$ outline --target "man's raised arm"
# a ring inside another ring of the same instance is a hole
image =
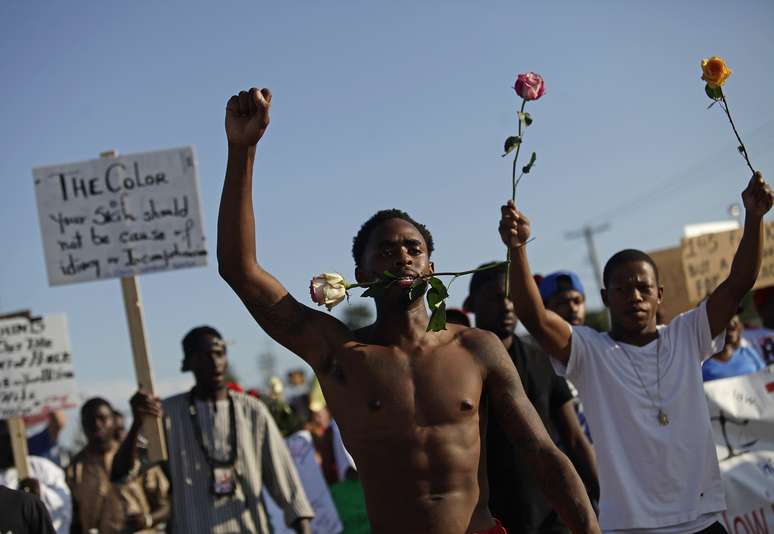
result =
[[[344,334],[344,326],[332,317],[303,306],[294,299],[277,279],[261,268],[256,259],[255,226],[252,198],[252,177],[257,145],[269,125],[269,112],[272,96],[270,90],[253,88],[230,97],[226,109],[225,125],[228,144],[228,162],[219,211],[217,254],[220,274],[239,296],[260,326],[274,339],[303,358],[314,367],[330,348],[329,342],[335,334]]]
[[[529,267],[525,244],[530,237],[530,224],[527,218],[515,208],[513,202],[509,201],[507,205],[501,206],[501,219],[499,229],[502,240],[510,250],[511,262],[509,284],[509,297],[513,301],[517,317],[546,352],[566,365],[570,356],[571,328],[562,318],[545,307]]]
[[[743,234],[734,257],[728,277],[712,292],[707,302],[707,313],[712,337],[719,335],[726,327],[731,319],[737,312],[739,304],[746,293],[751,290],[756,280],[761,266],[764,238],[763,216],[771,209],[774,195],[760,172],[755,172],[742,195],[745,211],[745,218]]]

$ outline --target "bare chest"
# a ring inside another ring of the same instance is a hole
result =
[[[424,427],[457,424],[477,417],[482,388],[481,371],[472,355],[460,346],[448,346],[425,351],[407,352],[398,349],[360,344],[353,344],[346,347],[328,361],[318,374],[326,397],[337,418],[349,420],[349,425],[371,430],[396,426]]]

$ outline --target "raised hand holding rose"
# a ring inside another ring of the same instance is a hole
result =
[[[766,182],[761,172],[755,172],[748,185],[742,194],[743,203],[748,214],[758,217],[762,217],[771,209],[774,202],[774,195],[771,188]]]
[[[534,72],[518,73],[513,89],[522,99],[521,108],[517,114],[518,122],[518,132],[516,136],[508,137],[505,142],[505,151],[503,157],[515,150],[512,166],[512,188],[511,203],[515,205],[517,186],[524,175],[530,172],[536,161],[536,152],[532,152],[529,162],[521,168],[521,172],[517,178],[517,165],[520,149],[523,142],[524,130],[534,122],[531,115],[524,111],[526,102],[539,99],[545,92],[545,84],[542,76]],[[505,289],[505,294],[508,295],[510,273],[511,249],[508,247]]]

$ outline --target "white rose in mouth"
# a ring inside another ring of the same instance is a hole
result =
[[[345,299],[347,295],[347,284],[345,279],[339,273],[323,273],[313,278],[310,283],[310,292],[312,301],[320,306],[326,306],[329,311],[335,306]]]

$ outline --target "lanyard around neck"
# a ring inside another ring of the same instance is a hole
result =
[[[235,409],[234,402],[230,394],[226,394],[229,405],[229,417],[230,425],[229,432],[230,450],[228,460],[220,460],[213,457],[208,450],[204,442],[201,426],[198,418],[198,414],[192,389],[188,394],[189,412],[195,437],[204,455],[206,460],[211,467],[229,467],[235,464],[237,457],[237,435]]]

